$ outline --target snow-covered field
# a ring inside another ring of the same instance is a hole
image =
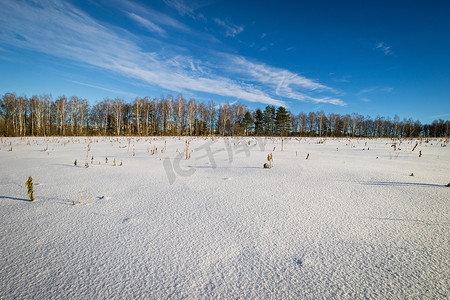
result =
[[[397,140],[395,152],[392,140],[295,138],[285,140],[281,153],[281,139],[247,138],[189,138],[190,160],[185,159],[186,138],[51,137],[47,138],[2,138],[0,145],[0,299],[101,299],[106,298],[187,299],[295,299],[314,298],[449,299],[450,247],[450,186],[450,145],[444,139],[422,140],[413,151],[417,140]],[[33,177],[35,201],[29,203],[25,184],[29,176]],[[268,153],[273,153],[274,165],[272,169],[263,169]]]

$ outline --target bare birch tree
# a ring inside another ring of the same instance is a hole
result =
[[[189,129],[189,135],[192,136],[192,128],[194,119],[194,115],[196,110],[196,106],[195,99],[190,99],[187,105],[186,112]]]
[[[173,105],[173,116],[176,129],[176,134],[181,136],[182,132],[183,126],[183,121],[185,113],[185,109],[186,105],[185,100],[181,94],[180,94],[174,102]]]
[[[213,100],[210,100],[208,103],[208,107],[209,129],[209,134],[212,135],[214,131],[214,124],[216,113],[216,108],[215,104]]]
[[[118,98],[117,98],[111,103],[112,105],[112,110],[114,115],[115,125],[114,123],[116,135],[119,136],[121,132],[121,126],[123,115],[123,111],[124,103],[122,99]]]

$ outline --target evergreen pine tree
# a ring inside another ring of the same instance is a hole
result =
[[[255,135],[263,135],[264,133],[264,116],[262,111],[259,108],[255,111],[254,118]]]
[[[275,124],[276,110],[274,106],[271,106],[267,105],[264,111],[264,133],[267,135],[273,135],[275,132]]]
[[[250,113],[250,112],[247,111],[244,116],[244,117],[243,121],[244,129],[247,136],[249,131],[252,128],[254,123],[255,123],[253,118]]]
[[[290,117],[288,111],[283,106],[279,106],[277,110],[276,115],[276,131],[278,135],[284,136],[288,135],[288,134],[290,130]]]

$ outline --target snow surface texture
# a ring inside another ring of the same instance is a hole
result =
[[[186,161],[186,138],[66,137],[62,138],[2,138],[0,145],[0,299],[76,299],[131,298],[172,299],[355,298],[449,299],[449,218],[450,146],[445,139],[422,140],[413,152],[417,140],[397,140],[395,152],[392,140],[291,138],[285,140],[281,153],[281,139],[247,138],[189,138],[190,159]],[[35,201],[29,203],[25,184],[29,176],[33,176]],[[268,153],[273,153],[274,168],[263,169]]]

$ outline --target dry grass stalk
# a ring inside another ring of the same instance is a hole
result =
[[[272,168],[273,166],[273,155],[271,152],[267,157],[268,163],[266,163],[264,164],[264,168]]]
[[[33,187],[33,183],[32,178],[30,175],[28,179],[25,184],[25,185],[27,188],[27,192],[30,198],[30,201],[34,201],[33,191],[34,193]]]

